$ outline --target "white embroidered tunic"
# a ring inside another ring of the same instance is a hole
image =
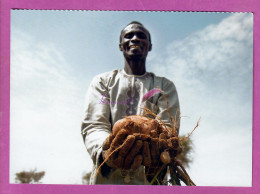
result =
[[[111,130],[114,123],[125,116],[140,114],[144,111],[141,107],[141,103],[143,95],[153,88],[159,88],[163,91],[169,102],[169,110],[172,116],[178,115],[176,119],[178,119],[179,112],[179,103],[176,89],[173,83],[169,80],[163,77],[159,77],[151,73],[147,72],[143,75],[139,76],[126,74],[124,70],[115,70],[98,75],[92,81],[88,90],[86,98],[86,104],[84,118],[82,124],[81,132],[87,149],[93,161],[94,166],[90,180],[90,184],[129,184],[140,185],[149,184],[145,178],[144,167],[142,166],[136,171],[131,171],[127,173],[131,175],[128,181],[125,180],[125,172],[118,169],[112,169],[107,178],[100,173],[96,176],[96,171],[102,160],[101,157],[102,145],[105,139],[112,133]],[[157,94],[143,104],[145,106],[157,114],[166,124],[170,126],[170,121],[166,107],[166,102],[161,94]]]

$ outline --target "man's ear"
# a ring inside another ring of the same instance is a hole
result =
[[[152,44],[150,44],[149,49],[150,52],[152,49]]]
[[[121,42],[119,45],[119,50],[122,51],[123,50],[122,47]]]

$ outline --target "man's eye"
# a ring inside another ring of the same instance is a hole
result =
[[[144,33],[140,32],[141,33],[137,33],[137,36],[142,39],[147,39],[147,37]]]
[[[129,33],[125,35],[125,38],[132,38],[133,37],[133,33]]]

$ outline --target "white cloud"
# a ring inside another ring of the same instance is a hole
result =
[[[218,24],[206,26],[206,28],[191,34],[184,39],[172,42],[166,48],[166,52],[159,56],[153,54],[149,63],[153,65],[149,68],[158,75],[166,76],[174,81],[178,91],[181,107],[182,116],[188,116],[182,118],[182,133],[188,133],[195,125],[197,120],[201,115],[202,119],[199,128],[194,132],[193,136],[195,147],[194,162],[189,170],[197,185],[236,186],[251,186],[252,177],[252,158],[251,154],[252,150],[252,104],[253,60],[253,14],[235,13],[224,19]]]
[[[81,176],[84,171],[90,170],[92,163],[84,146],[82,138],[80,134],[80,125],[82,114],[83,94],[72,75],[71,65],[67,63],[59,47],[51,43],[43,42],[37,42],[30,36],[15,28],[12,28],[11,53],[11,104],[10,151],[10,182],[14,182],[14,174],[19,171],[32,169],[45,170],[46,174],[42,183],[57,184],[70,184],[81,183]]]

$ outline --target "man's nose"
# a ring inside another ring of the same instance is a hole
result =
[[[139,42],[140,41],[138,36],[136,34],[132,37],[131,41],[134,42]]]

